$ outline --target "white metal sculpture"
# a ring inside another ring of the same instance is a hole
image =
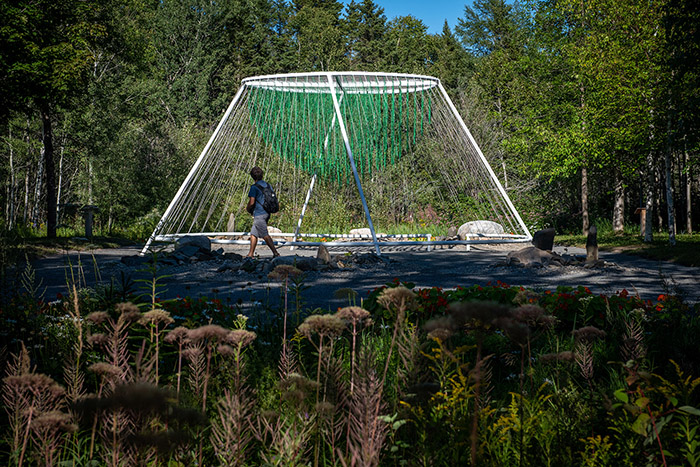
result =
[[[378,255],[381,245],[420,245],[525,242],[532,240],[530,233],[439,80],[434,77],[400,74],[357,72],[325,72],[261,76],[244,79],[230,105],[144,247],[142,254],[156,241],[173,241],[185,235],[205,235],[220,243],[248,243],[248,231],[234,228],[250,221],[245,209],[250,181],[249,170],[257,164],[267,172],[265,179],[274,186],[283,207],[281,214],[291,231],[275,235],[280,245],[372,246]],[[377,234],[372,217],[372,210],[395,210],[409,222],[419,213],[439,211],[435,218],[445,215],[452,224],[480,220],[491,220],[503,226],[503,233],[474,235],[462,240],[434,240],[431,233],[395,235]],[[354,186],[370,235],[352,236],[327,232],[302,232],[303,221],[313,197],[325,197],[325,206],[341,201],[341,195]],[[418,190],[414,187],[418,180],[425,180]],[[324,189],[317,194],[319,183]]]

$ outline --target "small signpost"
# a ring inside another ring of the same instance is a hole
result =
[[[92,232],[93,222],[94,213],[100,210],[97,205],[83,205],[80,209],[80,211],[83,215],[85,223],[85,237],[91,240],[93,236]]]
[[[85,238],[91,240],[93,236],[92,230],[93,226],[94,213],[100,211],[97,205],[82,205],[74,203],[62,203],[57,206],[62,212],[72,217],[78,212],[81,213],[84,219],[85,227]]]

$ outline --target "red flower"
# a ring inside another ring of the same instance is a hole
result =
[[[667,297],[666,295],[662,294],[658,296],[657,300],[660,301],[666,301]]]

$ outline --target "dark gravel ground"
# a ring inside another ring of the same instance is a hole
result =
[[[596,293],[612,294],[624,289],[645,299],[655,299],[660,293],[680,293],[691,303],[700,301],[700,269],[681,266],[672,263],[647,260],[633,256],[601,252],[600,258],[606,262],[605,267],[588,269],[577,266],[551,266],[539,268],[523,268],[503,266],[508,249],[523,247],[519,245],[512,247],[474,246],[470,252],[462,246],[431,251],[418,247],[396,247],[383,249],[383,260],[369,264],[351,264],[345,268],[305,272],[303,283],[307,288],[302,295],[306,307],[333,309],[347,304],[347,300],[333,298],[335,290],[346,287],[354,289],[361,298],[366,298],[371,290],[396,278],[414,283],[420,287],[438,286],[448,288],[501,281],[511,285],[521,285],[537,289],[554,289],[558,286],[586,286]],[[217,272],[226,263],[223,258],[180,265],[162,265],[157,274],[170,276],[161,280],[164,285],[162,298],[213,296],[250,306],[262,304],[275,306],[279,299],[279,284],[268,279],[265,271],[270,269],[269,251],[265,246],[257,248],[260,255],[255,272],[232,270]],[[140,247],[130,247],[77,252],[72,250],[32,262],[37,282],[41,281],[45,299],[52,300],[60,293],[67,293],[66,278],[72,275],[91,287],[112,282],[119,288],[123,277],[133,280],[148,277],[142,265],[126,265],[120,260],[124,257],[137,257]],[[282,247],[282,256],[316,256],[316,248],[290,250]],[[556,247],[554,251],[566,255],[586,254],[582,249]],[[226,253],[246,254],[247,247],[226,246]],[[343,254],[340,250],[331,251],[332,255]]]

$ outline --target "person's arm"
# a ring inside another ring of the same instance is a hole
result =
[[[248,212],[252,215],[254,211],[255,205],[255,197],[249,197],[249,201],[246,207],[247,212]]]

